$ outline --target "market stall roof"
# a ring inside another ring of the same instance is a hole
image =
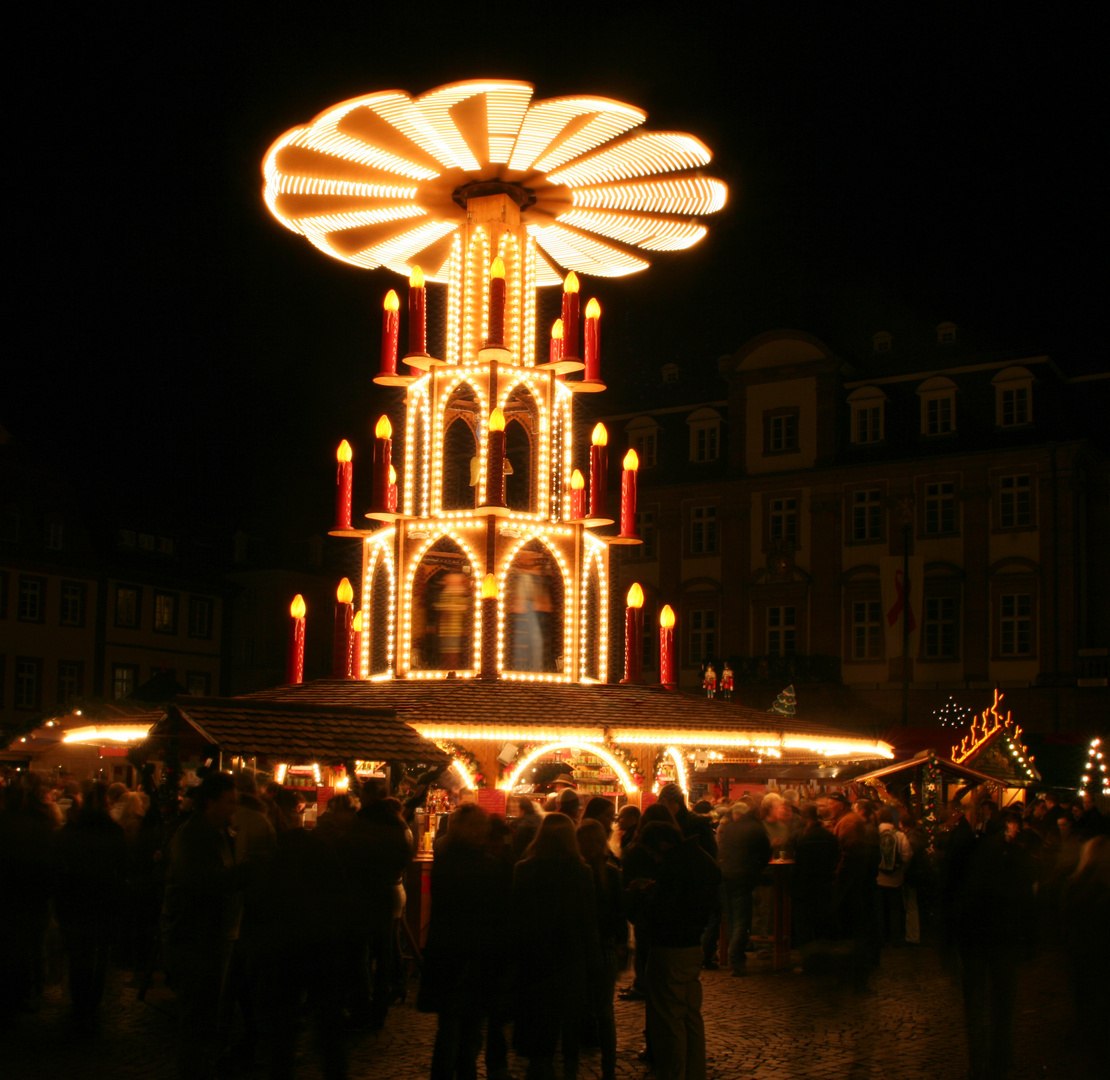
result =
[[[519,743],[573,739],[600,742],[609,737],[615,743],[762,749],[784,761],[832,759],[889,759],[893,754],[888,744],[844,729],[667,690],[657,685],[586,684],[474,679],[412,680],[323,680],[260,691],[244,700],[327,703],[331,705],[388,707],[428,738],[443,740],[487,740]]]
[[[853,782],[864,783],[926,764],[931,757],[935,758],[938,767],[943,771],[979,783],[999,783],[998,779],[940,756],[929,750],[924,750],[912,758],[891,764],[854,777]]]
[[[347,760],[388,760],[448,765],[451,759],[388,708],[304,701],[271,701],[260,699],[191,697],[167,706],[159,722],[151,729],[150,736],[156,738],[177,733],[183,721],[224,752],[245,755],[264,755],[285,761],[341,762]]]

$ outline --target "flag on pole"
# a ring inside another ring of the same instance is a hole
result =
[[[786,716],[795,716],[796,704],[795,690],[792,684],[779,693],[769,711],[770,712]]]
[[[880,575],[882,610],[882,620],[886,644],[886,655],[888,659],[903,656],[903,626],[908,627],[910,655],[915,653],[922,622],[923,606],[924,558],[912,555],[909,559],[909,579],[907,583],[903,558],[898,555],[880,558]]]

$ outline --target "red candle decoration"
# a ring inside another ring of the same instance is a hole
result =
[[[629,449],[623,460],[621,495],[620,536],[626,538],[638,538],[636,520],[638,456],[634,449]]]
[[[352,625],[351,667],[349,673],[351,677],[361,678],[361,652],[363,621],[362,611],[360,610],[354,614]]]
[[[483,579],[481,590],[481,614],[482,618],[480,675],[482,679],[498,679],[497,658],[497,590],[496,579],[492,573],[487,573]]]
[[[591,438],[590,471],[590,517],[595,518],[602,518],[606,517],[607,475],[607,448],[608,434],[604,424],[598,423],[593,430]]]
[[[305,641],[306,604],[302,595],[297,593],[292,602],[290,608],[291,619],[289,645],[287,657],[287,675],[286,682],[290,684],[299,684],[303,682]]]
[[[501,256],[495,256],[490,271],[490,284],[487,347],[504,347],[504,320],[506,297],[505,267]]]
[[[622,684],[640,683],[642,674],[643,607],[644,595],[641,586],[636,582],[628,590],[625,626],[625,666]]]
[[[353,591],[349,578],[343,577],[337,588],[336,595],[337,602],[335,612],[332,677],[338,679],[350,677],[352,657]]]
[[[675,614],[670,605],[664,605],[659,617],[660,625],[660,682],[666,689],[673,690],[677,688],[675,672],[674,637]]]
[[[563,342],[564,328],[562,319],[560,318],[553,323],[550,336],[550,342],[549,359],[552,364],[556,363],[563,358]]]
[[[570,481],[570,520],[581,520],[585,518],[585,481],[580,471],[575,468]]]
[[[389,480],[387,504],[389,513],[396,513],[398,501],[397,474],[395,469],[391,464],[389,467]]]
[[[574,271],[570,271],[564,282],[564,290],[562,304],[562,316],[564,339],[562,354],[563,359],[578,359],[579,284],[578,278]]]
[[[408,328],[408,355],[426,356],[426,293],[423,272],[419,266],[414,266],[410,274],[408,300],[409,311]]]
[[[373,465],[372,512],[389,512],[389,472],[391,465],[391,442],[392,428],[388,417],[383,414],[379,419],[375,428],[375,435]]]
[[[339,530],[352,530],[352,483],[353,477],[352,450],[348,441],[344,438],[339,445],[336,454],[338,464],[337,473],[337,482],[335,528]]]
[[[584,345],[584,362],[585,368],[583,376],[584,381],[599,382],[599,323],[601,310],[598,301],[592,297],[587,304],[585,314]]]
[[[399,299],[397,293],[393,290],[389,290],[383,302],[383,317],[381,351],[381,366],[380,375],[396,375],[399,328]]]
[[[486,505],[501,507],[505,506],[504,464],[506,441],[504,414],[500,407],[495,407],[489,416],[488,431],[486,474]]]

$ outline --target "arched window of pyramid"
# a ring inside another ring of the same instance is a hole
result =
[[[540,410],[536,398],[526,386],[517,386],[507,397],[503,408],[506,418],[506,455],[509,465],[506,469],[506,501],[510,509],[525,512],[538,512],[537,483],[537,470],[540,435]]]
[[[474,588],[474,570],[470,556],[454,539],[441,536],[426,552],[415,569],[412,582],[410,635],[410,667],[414,670],[436,671],[467,670],[473,668]]]
[[[522,545],[513,558],[506,579],[503,630],[506,670],[525,673],[562,673],[564,669],[564,631],[565,593],[563,577],[558,558],[541,540],[534,538]]]

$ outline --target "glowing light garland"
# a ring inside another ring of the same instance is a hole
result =
[[[528,767],[544,754],[565,750],[589,753],[599,757],[614,770],[626,792],[631,793],[640,789],[621,760],[603,746],[591,741],[575,739],[552,742],[536,747],[516,763],[513,772],[500,785],[503,790],[510,791],[517,785],[520,777]]]

